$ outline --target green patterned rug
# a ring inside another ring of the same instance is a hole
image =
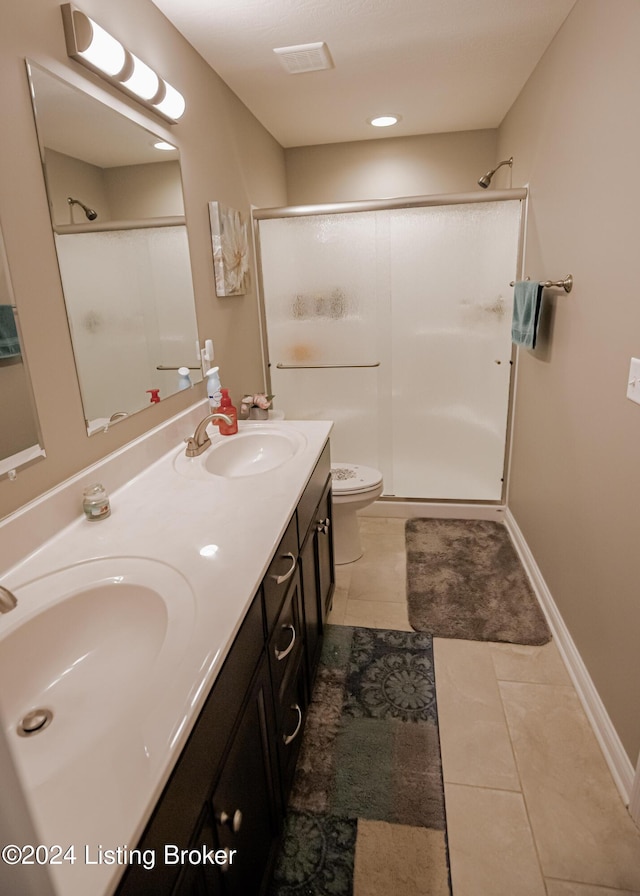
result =
[[[431,636],[424,634],[327,625],[323,650],[307,721],[286,822],[285,834],[270,896],[387,896],[392,888],[416,896],[450,896],[445,817]]]

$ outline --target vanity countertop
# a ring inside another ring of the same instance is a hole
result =
[[[174,463],[185,447],[178,445],[110,494],[112,513],[107,519],[90,523],[81,516],[81,484],[78,488],[78,518],[7,571],[0,580],[18,596],[19,608],[0,618],[0,628],[15,627],[27,613],[35,612],[20,600],[21,586],[65,568],[94,563],[115,576],[141,559],[141,571],[147,561],[184,580],[189,608],[179,623],[189,629],[186,645],[179,653],[168,680],[146,682],[144,702],[130,705],[127,693],[137,687],[134,679],[110,697],[122,706],[117,726],[82,735],[82,748],[67,750],[44,774],[35,751],[45,749],[47,734],[55,735],[56,720],[36,738],[17,738],[14,719],[4,719],[6,732],[42,844],[74,848],[76,860],[50,868],[59,896],[107,896],[114,891],[124,867],[98,861],[101,850],[133,849],[166,782],[256,592],[329,435],[332,423],[321,421],[278,421],[277,426],[297,433],[303,446],[282,466],[259,475],[234,478],[189,478],[176,471]],[[233,441],[217,434],[212,441]],[[254,424],[241,424],[240,435]]]

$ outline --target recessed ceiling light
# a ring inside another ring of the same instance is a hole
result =
[[[396,114],[385,114],[368,119],[368,123],[376,127],[387,127],[395,125],[401,120],[401,116]]]
[[[154,144],[154,148],[164,151],[172,151],[177,150],[175,146],[167,142],[163,141],[159,141]]]

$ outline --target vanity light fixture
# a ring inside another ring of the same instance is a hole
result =
[[[390,114],[390,113],[371,118],[367,120],[369,124],[375,127],[389,127],[396,124],[401,120],[401,116],[397,114]]]
[[[186,105],[182,95],[145,63],[129,51],[98,24],[70,3],[61,5],[67,53],[71,58],[84,65],[116,87],[155,112],[170,123],[174,123],[183,115]]]

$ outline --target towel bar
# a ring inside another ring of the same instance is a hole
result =
[[[573,276],[570,274],[563,279],[555,281],[545,280],[547,281],[541,281],[541,286],[544,288],[548,288],[555,287],[564,289],[566,293],[571,292],[573,285]],[[515,285],[515,281],[511,281],[509,286],[513,287]],[[526,277],[525,280],[530,280],[530,277]]]
[[[380,361],[364,364],[285,364],[280,362],[275,365],[279,369],[333,369],[362,368],[372,368],[380,366]]]

